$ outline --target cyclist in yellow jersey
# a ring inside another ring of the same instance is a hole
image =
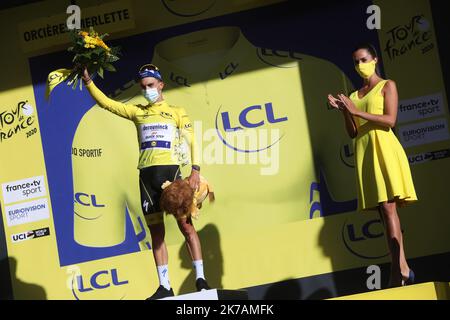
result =
[[[368,43],[357,47],[352,54],[356,70],[364,80],[364,86],[359,90],[352,93],[349,98],[341,93],[336,98],[329,94],[328,99],[330,105],[342,111],[348,133],[355,141],[355,152],[358,200],[359,209],[364,210],[378,209],[386,230],[386,234],[392,261],[390,287],[414,283],[414,273],[409,267],[405,257],[401,227],[396,207],[418,200],[417,199],[407,157],[401,145],[392,130],[396,123],[398,104],[398,95],[395,81],[382,79],[376,72],[378,56],[374,47]]]
[[[139,177],[142,208],[151,233],[154,258],[157,268],[160,285],[157,290],[149,299],[158,299],[175,295],[170,285],[168,273],[168,253],[164,239],[165,233],[163,214],[159,203],[162,190],[161,186],[166,181],[173,181],[181,178],[179,163],[175,150],[179,133],[190,145],[192,170],[188,179],[189,183],[194,190],[198,189],[200,179],[199,175],[200,169],[196,156],[197,152],[191,123],[184,108],[169,105],[164,99],[162,92],[164,85],[161,74],[155,65],[147,64],[140,68],[139,75],[142,92],[149,103],[145,105],[126,104],[110,99],[95,86],[86,69],[84,71],[83,80],[87,89],[99,106],[135,123],[140,147],[140,152],[138,168],[140,172]],[[200,240],[190,217],[177,220],[178,225],[186,240],[187,247],[193,261],[193,265],[197,275],[196,286],[199,291],[209,288],[204,275]]]

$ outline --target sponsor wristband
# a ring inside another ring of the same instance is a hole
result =
[[[192,169],[197,171],[200,172],[200,166],[196,165],[192,165]]]

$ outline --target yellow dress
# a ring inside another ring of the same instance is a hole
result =
[[[358,210],[373,210],[382,202],[395,200],[400,207],[409,202],[418,200],[415,191],[408,160],[404,149],[391,129],[365,120],[359,117],[355,117],[358,133],[354,141],[358,199]],[[357,90],[350,95],[350,98],[359,110],[369,113],[382,115],[384,112],[384,97],[382,94],[382,90],[387,80],[382,80],[360,100]]]

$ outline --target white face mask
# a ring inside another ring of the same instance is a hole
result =
[[[155,88],[150,88],[146,89],[143,89],[142,92],[143,96],[151,103],[153,104],[154,103],[158,100],[160,95],[159,94],[158,90]]]

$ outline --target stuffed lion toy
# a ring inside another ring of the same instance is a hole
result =
[[[212,187],[204,177],[200,175],[200,181],[198,191],[193,190],[186,179],[178,179],[172,182],[166,181],[161,187],[163,190],[160,201],[160,207],[167,214],[173,214],[177,220],[183,218],[188,218],[193,217],[194,219],[198,219],[200,210],[202,206],[202,202],[208,197],[210,202],[214,202],[215,196]]]

